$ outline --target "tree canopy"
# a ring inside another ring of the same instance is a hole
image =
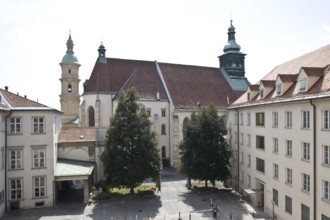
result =
[[[231,152],[228,143],[224,137],[227,133],[223,117],[219,117],[216,109],[212,106],[202,109],[199,113],[193,112],[191,115],[190,119],[186,121],[183,126],[183,139],[179,146],[180,150],[182,166],[181,168],[182,172],[190,178],[205,181],[206,188],[208,179],[213,182],[217,180],[226,181],[230,176],[230,160]]]
[[[118,105],[115,114],[110,120],[110,125],[105,138],[105,149],[101,156],[101,161],[103,162],[105,179],[108,184],[113,187],[125,187],[130,188],[131,193],[134,193],[134,187],[139,185],[147,178],[158,178],[160,170],[160,161],[157,148],[155,133],[151,131],[151,124],[146,111],[142,104],[137,103],[138,95],[136,91],[130,88],[127,92],[120,95]]]

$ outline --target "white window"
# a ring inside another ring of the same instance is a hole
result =
[[[273,138],[273,153],[278,153],[278,138]]]
[[[21,131],[21,118],[17,117],[13,117],[9,119],[9,125],[10,131],[9,129],[10,134],[19,134],[23,133]]]
[[[302,158],[305,160],[310,160],[310,144],[305,142],[302,142],[302,154],[303,152]]]
[[[22,163],[23,155],[22,150],[18,149],[9,150],[9,169],[22,169],[23,167],[22,168]]]
[[[291,157],[292,157],[292,140],[287,140],[285,141],[286,143],[286,154],[284,155]]]
[[[247,134],[247,143],[248,141],[247,145],[250,146],[251,146],[251,134]]]
[[[302,176],[303,190],[307,192],[310,192],[310,175],[306,174],[303,173]]]
[[[244,143],[244,134],[242,133],[240,133],[240,144],[243,145]]]
[[[306,79],[302,79],[300,80],[299,81],[299,91],[306,91]]]
[[[273,119],[273,127],[278,127],[278,112],[274,112],[272,113]]]
[[[252,155],[248,154],[248,167],[251,167],[251,156]]]
[[[324,145],[323,148],[323,163],[327,165],[330,165],[330,146]]]
[[[277,84],[276,87],[276,93],[277,95],[281,95],[282,93],[281,89],[281,87],[282,89],[281,84]]]
[[[322,198],[326,200],[330,200],[330,182],[328,181],[322,180],[322,191],[323,193]]]
[[[45,149],[32,149],[33,163],[33,168],[43,168],[45,167],[46,151]]]
[[[249,113],[247,113],[247,126],[250,126],[251,122],[251,114]]]
[[[34,190],[33,194],[34,198],[43,197],[47,196],[46,195],[46,177],[33,177],[33,192]]]
[[[240,113],[240,125],[243,125],[243,113]]]
[[[23,196],[22,191],[23,187],[22,186],[22,179],[20,178],[16,178],[18,179],[10,179],[9,182],[9,186],[10,200],[13,200],[22,199],[22,194]]]
[[[286,168],[286,184],[292,185],[292,169],[288,168]]]
[[[241,152],[241,164],[244,164],[244,152]]]
[[[166,117],[166,109],[161,109],[161,111],[162,117]]]
[[[278,180],[279,174],[279,168],[278,164],[275,164],[274,162],[273,167],[273,178],[277,180]]]
[[[4,170],[5,166],[5,152],[4,149],[5,151],[4,147],[1,147],[1,170]]]
[[[323,110],[322,112],[322,116],[323,124],[322,122],[323,126],[323,129],[325,129],[329,130],[330,128],[330,110]]]
[[[44,130],[44,119],[45,121],[44,117],[33,117],[32,120],[33,124],[32,122],[33,126],[33,131],[32,133],[36,134],[40,134],[45,133]]]
[[[309,127],[310,129],[310,112],[308,111],[302,111],[302,128],[308,129]]]
[[[286,121],[285,127],[288,128],[292,128],[292,112],[291,111],[287,111],[286,113],[285,111],[285,117],[286,115],[285,120],[286,120],[285,123]]]

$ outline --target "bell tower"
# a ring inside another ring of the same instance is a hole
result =
[[[80,65],[78,62],[78,60],[74,54],[73,49],[74,45],[71,36],[71,32],[66,44],[67,46],[67,50],[60,64],[62,72],[60,80],[61,82],[61,92],[60,96],[61,110],[63,112],[62,119],[62,124],[71,125],[78,125],[79,111],[80,98],[79,89],[79,81],[80,83],[79,74],[79,69]]]

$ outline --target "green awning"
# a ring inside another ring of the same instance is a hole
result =
[[[94,168],[95,162],[83,161],[72,160],[66,159],[58,159],[55,170],[55,177],[72,177],[74,178],[80,176],[87,176],[91,175]]]

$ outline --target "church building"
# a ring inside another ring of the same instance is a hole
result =
[[[218,57],[220,64],[218,68],[166,63],[155,61],[149,61],[115,58],[107,58],[105,45],[101,44],[98,49],[98,56],[89,79],[84,81],[82,94],[79,93],[79,69],[80,65],[73,51],[73,42],[70,34],[67,44],[67,51],[60,64],[62,70],[60,102],[63,114],[62,121],[62,129],[59,136],[58,159],[69,167],[74,163],[84,163],[88,172],[75,174],[70,176],[59,171],[55,178],[62,179],[79,179],[83,178],[85,182],[94,183],[102,178],[102,165],[99,158],[104,148],[104,138],[109,125],[110,118],[114,115],[118,101],[118,95],[130,88],[134,88],[140,95],[139,102],[144,105],[149,115],[158,142],[159,156],[163,166],[171,166],[178,167],[180,163],[178,144],[183,139],[182,130],[184,119],[189,117],[193,111],[198,111],[203,107],[214,105],[221,116],[225,114],[227,107],[239,97],[248,87],[249,83],[245,76],[245,69],[244,60],[246,54],[240,52],[240,48],[235,39],[235,29],[231,22],[228,31],[228,41],[223,50],[223,54]]]

